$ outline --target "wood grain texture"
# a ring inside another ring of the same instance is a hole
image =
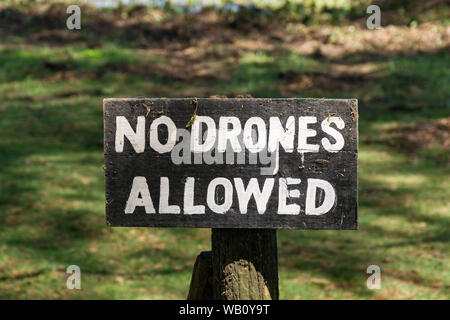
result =
[[[321,139],[325,137],[331,138],[320,131],[320,122],[330,116],[339,116],[345,121],[345,128],[340,131],[345,139],[345,145],[341,151],[334,153],[328,152],[321,146],[319,152],[305,154],[303,163],[299,152],[288,153],[281,150],[279,156],[279,172],[274,176],[261,175],[260,169],[267,166],[244,164],[188,164],[174,165],[171,160],[170,153],[158,153],[149,147],[148,134],[151,122],[163,115],[171,118],[178,128],[186,129],[186,125],[192,119],[195,109],[192,99],[156,99],[139,98],[135,99],[104,99],[104,140],[106,195],[106,223],[111,226],[174,227],[231,228],[283,228],[306,229],[357,229],[357,219],[358,203],[357,198],[358,116],[357,101],[353,99],[222,99],[209,98],[198,99],[197,115],[212,117],[217,125],[220,117],[238,117],[243,125],[251,117],[261,117],[265,122],[269,132],[269,117],[279,117],[282,123],[286,123],[287,117],[316,116],[318,123],[309,127],[317,129],[317,136],[308,138],[308,143],[320,144]],[[239,213],[238,196],[234,191],[231,208],[224,214],[218,214],[211,211],[206,204],[207,188],[210,181],[217,177],[224,177],[233,182],[233,178],[239,177],[247,184],[251,178],[257,178],[261,188],[266,178],[275,178],[275,184],[264,215],[257,212],[255,198],[250,198],[247,214]],[[133,214],[124,214],[125,205],[129,196],[133,179],[136,175],[146,177],[154,205],[157,211],[160,197],[160,177],[168,177],[170,182],[170,203],[181,206],[181,214],[146,214],[143,207],[137,207]],[[335,189],[337,198],[335,206],[326,214],[319,216],[305,215],[304,200],[308,178],[324,179],[332,184]],[[137,154],[126,138],[122,154],[115,151],[116,116],[124,116],[135,128],[138,115],[146,117],[145,129],[146,135],[145,151]],[[299,215],[277,215],[278,201],[278,180],[285,177],[299,178],[302,182],[297,186],[302,196],[295,202],[302,208]],[[184,185],[187,177],[195,177],[195,204],[205,205],[206,210],[205,214],[189,215],[183,214],[183,203]]]
[[[203,251],[197,256],[193,270],[189,291],[188,295],[187,300],[212,300],[213,298],[212,257],[212,251]]]
[[[214,299],[219,300],[278,300],[279,296],[278,277],[277,248],[276,230],[266,229],[212,229],[212,254]]]

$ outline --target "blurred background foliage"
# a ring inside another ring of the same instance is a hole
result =
[[[279,230],[279,259],[281,299],[414,299],[449,299],[450,152],[449,49],[450,42],[449,7],[446,1],[380,1],[382,29],[369,31],[366,27],[368,1],[331,0],[275,1],[84,1],[3,0],[0,7],[0,298],[19,298],[182,299],[186,297],[193,264],[198,252],[210,249],[210,231],[206,229],[106,228],[104,213],[104,196],[102,99],[106,97],[194,97],[250,95],[254,97],[305,97],[358,98],[360,114],[360,158],[359,166],[360,231],[317,231]],[[82,13],[82,30],[72,31],[66,29],[67,4],[80,4]],[[72,264],[80,265],[82,273],[82,291],[67,290],[65,269]],[[382,289],[371,291],[366,288],[366,268],[372,264],[380,265],[382,272]]]
[[[384,10],[389,10],[389,15],[395,15],[398,24],[410,23],[414,21],[423,22],[433,19],[449,19],[449,7],[446,1],[436,0],[424,2],[412,0],[380,0],[376,2],[368,0],[249,0],[234,1],[230,0],[79,0],[75,1],[69,0],[3,0],[3,6],[7,7],[12,6],[24,8],[32,8],[37,5],[68,4],[89,5],[105,11],[119,12],[122,17],[134,14],[144,8],[148,10],[164,9],[165,13],[174,14],[183,14],[209,10],[215,10],[231,18],[248,17],[262,17],[282,20],[279,22],[296,21],[307,23],[322,23],[327,22],[336,23],[362,18],[366,13],[366,8],[371,4],[382,6]]]

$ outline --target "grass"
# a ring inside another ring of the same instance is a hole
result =
[[[285,48],[282,41],[272,50],[240,48],[237,57],[227,45],[214,43],[207,48],[194,42],[191,46],[197,49],[188,62],[186,56],[178,59],[170,49],[161,53],[153,48],[132,49],[122,43],[105,41],[92,48],[79,43],[52,44],[44,41],[28,42],[27,35],[18,35],[12,43],[3,43],[0,51],[0,299],[89,299],[182,299],[186,297],[193,265],[197,254],[210,248],[210,230],[204,229],[108,228],[105,223],[104,197],[102,97],[231,95],[249,93],[256,97],[299,96],[304,97],[354,97],[360,100],[359,211],[360,231],[316,231],[282,230],[278,232],[281,299],[397,299],[450,299],[449,282],[450,171],[448,161],[437,161],[448,153],[433,149],[404,150],[390,143],[389,129],[432,121],[449,116],[449,53],[442,51],[386,56],[381,53],[370,58],[376,74],[369,77],[332,76],[336,62],[319,56],[301,54]],[[82,290],[66,290],[66,268],[73,264],[79,265],[82,273]],[[368,290],[366,268],[372,264],[380,265],[382,273],[382,290]],[[360,63],[357,51],[343,58],[342,64]],[[294,87],[309,79],[313,86]]]

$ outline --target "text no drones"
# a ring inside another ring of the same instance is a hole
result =
[[[357,155],[358,147],[357,100],[323,99],[209,99],[104,99],[106,201],[107,223],[112,226],[243,228],[357,229]]]

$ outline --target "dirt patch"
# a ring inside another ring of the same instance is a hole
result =
[[[278,76],[281,81],[279,88],[283,96],[288,96],[297,95],[306,90],[340,91],[348,91],[352,89],[361,87],[362,82],[367,85],[369,78],[357,74],[349,75],[351,74],[331,75],[331,72],[326,74],[324,73],[313,72],[298,74],[288,72],[286,73],[280,73]]]
[[[415,153],[420,150],[428,150],[435,149],[441,151],[446,154],[447,162],[450,161],[448,154],[450,153],[450,117],[449,117],[422,124],[418,124],[394,128],[389,130],[392,138],[389,140],[389,144],[394,145],[402,149],[408,153]]]
[[[369,30],[358,24],[339,27],[330,25],[314,26],[306,26],[299,24],[291,24],[287,26],[287,35],[283,36],[283,49],[291,51],[301,55],[306,55],[338,62],[349,60],[353,62],[371,61],[375,58],[427,53],[434,53],[447,49],[450,45],[450,27],[441,25],[437,23],[425,23],[414,27],[390,25],[378,30]]]
[[[213,45],[221,44],[234,51],[257,50],[269,51],[274,50],[279,46],[284,50],[321,59],[340,61],[350,55],[357,56],[360,60],[371,59],[373,54],[378,55],[382,52],[384,56],[429,52],[434,52],[450,47],[450,27],[436,23],[426,23],[410,28],[405,25],[388,25],[379,30],[368,30],[364,23],[356,22],[335,26],[329,24],[307,26],[299,22],[286,23],[275,19],[263,19],[259,17],[234,19],[213,10],[206,10],[196,13],[181,15],[172,15],[162,10],[145,10],[140,7],[125,17],[116,12],[98,10],[89,6],[82,6],[83,19],[81,32],[73,32],[65,29],[66,6],[61,4],[53,4],[49,6],[39,5],[32,9],[6,8],[0,9],[0,35],[22,35],[32,42],[44,43],[59,45],[79,43],[91,47],[96,45],[104,39],[118,41],[125,45],[137,48],[163,48],[167,50],[178,50],[190,47],[209,48]]]

